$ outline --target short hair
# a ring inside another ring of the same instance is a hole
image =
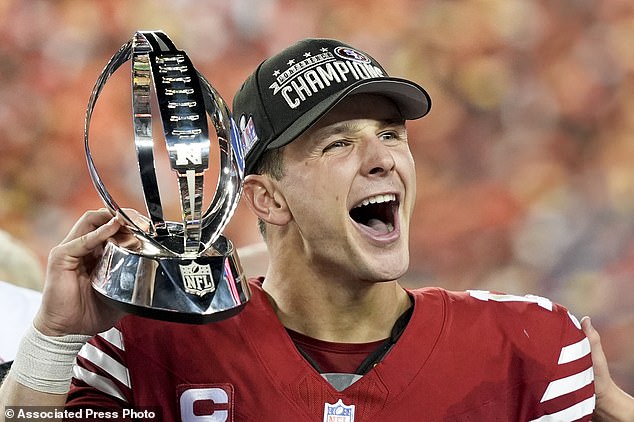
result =
[[[284,147],[281,147],[265,151],[255,164],[253,172],[256,174],[267,175],[276,180],[281,180],[285,173],[283,154]],[[266,223],[260,218],[258,218],[258,228],[264,240],[266,240]]]

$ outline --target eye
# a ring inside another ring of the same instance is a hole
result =
[[[379,133],[378,137],[382,140],[387,141],[392,141],[405,140],[407,139],[404,133],[400,131],[396,130],[390,130]]]
[[[348,145],[349,145],[349,141],[341,139],[330,143],[322,151],[327,152],[331,150],[344,147]]]

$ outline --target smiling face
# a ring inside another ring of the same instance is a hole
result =
[[[288,214],[288,221],[273,227],[277,233],[272,236],[281,240],[280,249],[270,244],[275,260],[275,250],[284,250],[286,265],[306,265],[322,276],[369,281],[384,281],[397,279],[406,271],[409,262],[408,241],[410,219],[415,197],[415,171],[413,159],[409,149],[404,121],[395,105],[385,97],[364,94],[349,97],[341,102],[305,133],[285,147],[283,152],[284,176],[279,180],[270,179]]]

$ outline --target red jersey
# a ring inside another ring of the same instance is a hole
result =
[[[134,316],[126,316],[111,330],[92,339],[79,354],[67,406],[71,409],[98,407],[123,413],[123,409],[152,409],[161,421],[314,421],[323,422],[402,421],[589,421],[594,407],[594,389],[590,346],[575,318],[563,307],[541,297],[501,295],[480,291],[456,293],[437,288],[410,290],[415,306],[410,321],[398,341],[381,362],[343,391],[337,391],[302,357],[277,317],[259,283],[251,280],[252,299],[240,314],[223,321],[206,325],[189,325],[150,320]]]

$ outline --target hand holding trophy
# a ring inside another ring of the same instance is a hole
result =
[[[84,138],[89,172],[96,189],[111,214],[119,214],[134,238],[133,242],[115,238],[109,240],[92,276],[93,288],[109,303],[128,312],[156,319],[190,323],[205,323],[226,318],[239,312],[249,299],[250,294],[237,255],[231,242],[221,234],[236,208],[241,192],[244,166],[243,145],[227,105],[211,85],[194,67],[185,52],[178,50],[166,34],[160,31],[139,31],[111,58],[95,84],[86,111]],[[89,144],[90,121],[97,100],[109,77],[127,60],[131,60],[133,125],[136,151],[143,193],[148,215],[144,218],[118,205],[103,184],[92,157]],[[154,160],[155,142],[152,132],[152,93],[154,93],[159,107],[170,166],[177,177],[183,221],[165,221]],[[214,126],[219,144],[220,172],[215,194],[207,208],[203,210],[204,173],[209,168],[210,144],[207,115]]]

